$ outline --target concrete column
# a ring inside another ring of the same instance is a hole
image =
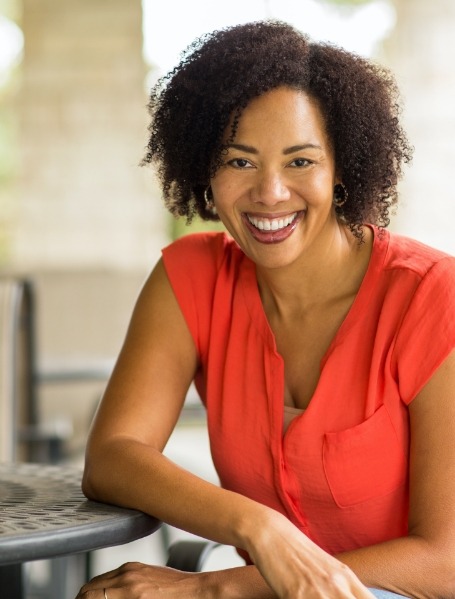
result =
[[[158,255],[159,249],[167,241],[166,226],[167,219],[150,171],[139,166],[146,140],[146,91],[144,86],[145,66],[142,57],[142,13],[140,0],[58,0],[23,0],[23,26],[25,41],[22,90],[20,96],[21,147],[22,151],[20,204],[18,208],[18,225],[13,259],[17,266],[28,269],[106,267],[136,269],[149,268]]]
[[[415,151],[413,163],[405,171],[405,179],[401,187],[402,201],[393,225],[395,230],[417,238],[429,244],[455,254],[455,87],[455,70],[453,64],[455,48],[455,2],[450,0],[394,0],[397,13],[397,24],[391,37],[385,45],[385,51],[390,65],[396,74],[405,102],[404,120]]]
[[[102,370],[106,375],[123,339],[136,296],[146,275],[158,258],[160,248],[168,242],[168,219],[150,170],[138,166],[146,143],[148,116],[146,111],[147,93],[144,84],[146,69],[142,56],[142,9],[140,0],[22,0],[25,49],[22,71],[22,85],[18,98],[21,162],[14,240],[8,269],[29,272],[34,282],[37,300],[37,332],[39,371],[46,379],[39,387],[39,408],[42,421],[48,423],[69,420],[75,429],[71,443],[81,447],[93,412],[106,380],[95,380],[78,372]],[[47,382],[49,373],[68,373],[64,383]]]

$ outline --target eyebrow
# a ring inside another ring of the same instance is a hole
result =
[[[322,150],[321,146],[320,146],[316,144],[308,143],[306,144],[296,145],[289,148],[287,148],[283,150],[283,154],[287,155],[290,154],[303,150],[310,149],[315,149]]]
[[[302,150],[311,149],[315,149],[322,150],[321,146],[316,144],[308,143],[307,144],[303,144],[292,146],[283,150],[283,155],[288,155]],[[258,154],[258,150],[254,147],[242,144],[233,143],[229,143],[225,148],[230,149],[230,148],[253,154]]]

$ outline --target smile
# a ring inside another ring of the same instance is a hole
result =
[[[258,217],[247,215],[248,221],[255,227],[261,231],[277,231],[283,229],[293,223],[297,216],[297,212],[293,213],[284,217],[269,219],[271,218]]]
[[[287,214],[284,214],[274,217],[262,215],[258,215],[243,213],[242,218],[247,229],[255,240],[263,244],[276,244],[284,241],[291,236],[301,220],[303,219],[306,211],[302,210]]]

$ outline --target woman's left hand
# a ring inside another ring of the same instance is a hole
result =
[[[141,563],[127,563],[116,569],[96,577],[82,587],[75,599],[128,599],[152,599],[156,598],[177,599],[184,597],[186,599],[210,597],[211,586],[206,579],[210,577],[204,573],[188,573],[166,567],[152,566]]]

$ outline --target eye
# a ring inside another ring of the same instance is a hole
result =
[[[293,160],[289,165],[290,166],[299,168],[307,166],[311,164],[312,164],[310,160],[303,158],[297,158]]]
[[[240,169],[253,168],[253,165],[247,160],[243,158],[234,158],[236,159],[229,160],[228,163],[231,166],[237,169]]]

